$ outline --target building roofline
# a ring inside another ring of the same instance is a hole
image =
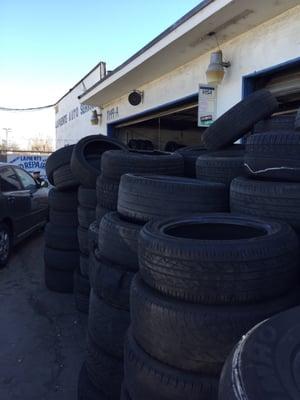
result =
[[[77,98],[79,99],[83,97],[101,83],[122,69],[131,62],[145,52],[150,48],[177,28],[191,18],[201,10],[208,6],[210,4],[216,0],[204,0],[184,15],[173,24],[171,25],[134,54],[117,67],[110,73],[109,73],[103,78],[98,81],[89,88],[82,94]]]

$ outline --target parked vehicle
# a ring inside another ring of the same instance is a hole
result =
[[[0,163],[0,268],[5,266],[7,262],[14,245],[45,225],[48,218],[48,189],[42,184],[37,183],[29,173],[22,169],[13,165],[4,163]]]

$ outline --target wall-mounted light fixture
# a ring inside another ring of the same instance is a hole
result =
[[[223,59],[222,51],[220,49],[219,51],[213,52],[211,53],[210,62],[206,72],[207,82],[207,83],[212,84],[220,84],[224,78],[225,72],[224,68],[227,68],[231,66],[231,62],[224,62]]]
[[[98,125],[99,123],[99,116],[101,120],[102,115],[102,112],[98,113],[97,114],[97,110],[93,110],[92,113],[92,115],[90,121],[92,125]]]
[[[128,100],[131,105],[136,106],[140,104],[142,102],[144,93],[143,91],[136,90],[132,90],[128,96]]]

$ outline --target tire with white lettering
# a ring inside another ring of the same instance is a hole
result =
[[[81,185],[80,185],[78,189],[78,200],[79,206],[81,206],[85,208],[88,208],[95,209],[97,204],[96,191],[94,188],[87,188]]]
[[[94,222],[94,221],[96,217],[96,213],[95,209],[79,206],[78,209],[78,221],[80,226],[84,228],[88,229],[91,223]]]
[[[90,288],[89,279],[81,274],[80,270],[78,267],[74,272],[74,294],[76,307],[78,311],[88,314],[89,308],[89,304]]]
[[[277,400],[300,399],[299,357],[300,337],[300,307],[296,307],[283,312],[257,325],[253,328],[242,338],[226,361],[221,376],[218,400],[250,400],[254,399]]]
[[[201,374],[184,371],[167,365],[151,357],[137,342],[129,329],[125,344],[124,359],[124,383],[132,400],[200,400],[217,400],[218,379],[205,374]]]
[[[256,91],[235,105],[216,120],[205,130],[202,136],[202,139],[206,148],[210,150],[216,150],[232,144],[252,129],[255,123],[273,114],[278,108],[278,103],[275,97],[269,91],[262,89],[263,90]]]
[[[69,165],[65,165],[56,169],[53,173],[53,181],[56,188],[62,191],[73,189],[77,187],[79,183],[78,182],[77,178],[75,178],[71,170]]]
[[[81,253],[88,256],[89,252],[88,239],[88,229],[85,228],[81,226],[78,226],[77,230],[77,234],[79,247]]]
[[[126,151],[110,150],[103,154],[102,161],[102,173],[105,178],[118,182],[119,182],[122,175],[126,173],[148,173],[166,175],[184,176],[184,164],[182,156],[178,153],[170,153],[159,151],[144,151],[132,150]]]
[[[263,302],[254,304],[228,305],[209,305],[186,303],[160,294],[149,287],[136,274],[131,287],[131,327],[133,335],[145,352],[157,360],[180,369],[201,374],[206,374],[218,376],[226,359],[239,339],[258,323],[282,311],[300,304],[300,294],[299,287],[290,291],[287,295]]]
[[[56,269],[49,266],[45,262],[45,284],[47,288],[51,291],[62,293],[72,293],[73,291],[73,270],[61,269]]]
[[[49,208],[55,211],[65,211],[70,212],[72,211],[77,212],[77,190],[61,191],[55,188],[51,188],[49,191],[48,198],[49,204]]]
[[[124,218],[135,223],[145,223],[151,220],[166,217],[176,216],[195,213],[222,212],[228,211],[229,207],[228,191],[224,184],[212,182],[205,182],[195,179],[183,177],[164,176],[160,175],[124,174],[121,179],[119,191],[118,209],[118,213]]]
[[[93,135],[87,136],[78,141],[74,148],[71,159],[71,169],[75,177],[79,180],[80,184],[88,188],[94,189],[95,188],[97,176],[101,173],[101,159],[104,152],[113,149],[120,149],[124,151],[128,148],[119,141],[102,135]]]
[[[45,230],[45,242],[46,246],[54,249],[63,250],[78,250],[78,242],[76,229],[72,227],[63,227],[55,225],[51,223],[47,223]]]
[[[45,165],[47,177],[49,181],[52,185],[54,185],[53,176],[54,171],[61,167],[65,165],[69,165],[74,147],[74,145],[70,145],[61,148],[52,153],[48,158],[46,162],[46,167]]]
[[[248,138],[246,144],[246,149],[244,165],[246,173],[251,177],[258,179],[300,182],[300,133],[296,133],[293,131],[272,131],[274,132],[262,133],[253,135]]]
[[[63,227],[70,227],[77,228],[78,224],[78,218],[77,211],[70,211],[72,212],[65,211],[56,211],[50,208],[49,211],[49,221],[54,225],[60,226]]]

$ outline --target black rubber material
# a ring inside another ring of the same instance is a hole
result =
[[[99,226],[99,222],[96,220],[90,224],[90,225],[88,229],[88,244],[89,252],[93,251],[98,245],[98,240]]]
[[[79,266],[79,251],[70,251],[55,249],[45,246],[44,249],[44,260],[47,265],[52,268],[60,270],[70,270],[72,271]]]
[[[96,187],[97,197],[97,205],[105,209],[107,209],[113,211],[117,209],[118,193],[119,187],[119,183],[118,181],[114,181],[110,179],[105,178],[102,174],[97,179]]]
[[[49,213],[49,220],[51,224],[63,227],[68,227],[76,229],[78,225],[78,218],[77,211],[78,210],[69,212],[67,211],[56,211],[50,208]]]
[[[196,146],[190,146],[182,148],[176,151],[183,157],[184,161],[184,174],[186,177],[195,178],[196,176],[196,161],[199,156],[204,154],[208,151],[207,150],[203,145],[200,145]]]
[[[84,186],[80,185],[78,189],[78,201],[79,205],[85,208],[88,208],[95,209],[97,204],[96,191],[94,188],[85,188]]]
[[[103,217],[107,212],[111,212],[111,210],[107,209],[97,205],[96,210],[96,220],[97,220],[99,224],[100,222]]]
[[[124,384],[122,384],[121,391],[121,395],[120,400],[133,400],[130,397],[128,392]]]
[[[283,221],[290,224],[297,232],[300,232],[300,183],[292,182],[277,182],[253,180],[246,178],[237,178],[232,181],[230,192],[230,206],[232,212],[269,219],[274,219],[279,221]]]
[[[113,262],[133,271],[138,271],[138,238],[142,225],[139,225],[122,220],[119,216],[117,212],[111,212],[104,215],[99,225],[98,248],[101,255],[105,258]]]
[[[106,303],[118,308],[126,310],[129,310],[129,298],[131,282],[135,274],[134,272],[125,270],[121,265],[114,264],[100,256],[99,252],[97,250],[90,253],[90,268],[89,272],[91,286],[99,298],[103,298]]]
[[[54,249],[69,250],[78,250],[78,244],[76,228],[64,227],[57,226],[47,222],[45,229],[45,240],[46,246],[50,247]]]
[[[236,149],[238,150],[228,150],[226,149],[215,152],[212,152],[205,155],[199,156],[196,162],[196,174],[198,179],[207,181],[218,182],[222,183],[229,186],[232,180],[233,179],[238,176],[245,176],[244,165],[244,150]]]
[[[109,355],[99,348],[89,333],[88,334],[87,341],[87,352],[86,367],[90,378],[94,385],[106,396],[108,400],[116,400],[120,398],[120,394],[123,377],[123,361]]]
[[[297,113],[295,118],[295,122],[294,126],[296,131],[300,131],[300,107]]]
[[[73,291],[73,271],[71,270],[64,270],[60,269],[60,270],[52,268],[45,264],[45,283],[47,288],[51,291],[62,293],[72,293]]]
[[[178,153],[169,153],[157,151],[137,151],[133,150],[125,152],[123,151],[112,150],[105,153],[102,158],[102,173],[104,177],[118,182],[123,174],[128,173],[148,173],[166,175],[182,176],[184,172],[184,164],[182,156]]]
[[[300,399],[300,393],[299,357],[300,319],[300,306],[295,308],[285,311],[256,326],[241,339],[228,359],[223,369],[220,382],[219,393],[219,400],[254,400],[258,399],[269,400],[279,400]]]
[[[262,120],[258,122],[254,125],[253,132],[254,134],[259,133],[270,132],[278,130],[286,130],[284,131],[293,130],[294,128],[295,116],[293,115],[275,115],[270,118]]]
[[[195,179],[180,177],[174,177],[154,175],[124,174],[121,179],[119,191],[118,209],[118,213],[127,220],[139,223],[145,223],[153,219],[167,217],[184,215],[189,213],[225,212],[229,210],[229,206],[228,191],[224,184],[212,182],[205,182]]]
[[[71,158],[74,146],[75,145],[70,145],[61,148],[52,153],[48,158],[46,162],[46,171],[47,177],[49,181],[52,185],[54,185],[53,176],[54,171],[64,165],[66,165],[70,163]]]
[[[79,245],[80,252],[83,254],[88,256],[89,255],[88,238],[88,229],[84,228],[85,227],[78,226],[77,232],[77,236]]]
[[[78,389],[77,400],[107,400],[107,396],[106,398],[97,388],[92,382],[88,374],[85,363],[84,362],[81,369],[79,374],[78,385]]]
[[[291,181],[300,182],[300,133],[296,133],[293,131],[277,131],[275,132],[271,132],[252,135],[247,139],[245,159],[245,170],[249,176],[251,176],[256,179]]]
[[[255,123],[264,118],[268,117],[278,109],[278,103],[275,97],[267,90],[263,89],[253,93],[232,107],[231,109],[226,112],[203,132],[202,139],[207,149],[214,150],[221,148],[233,143],[245,134],[250,131]]]
[[[55,188],[50,188],[48,196],[49,208],[55,211],[66,211],[70,212],[73,211],[77,211],[77,190],[63,191],[61,191]]]
[[[214,304],[230,304],[256,302],[272,298],[285,293],[295,285],[298,281],[299,274],[298,270],[299,244],[297,236],[289,225],[241,215],[223,214],[203,214],[148,223],[141,231],[139,246],[139,257],[140,273],[147,284],[161,292],[172,297],[197,303]]]
[[[124,343],[125,336],[130,323],[130,314],[128,310],[119,309],[108,304],[102,299],[98,297],[94,290],[91,291],[88,329],[88,330],[98,347],[108,354],[117,358],[123,359]]]
[[[155,359],[183,370],[209,374],[218,376],[226,359],[239,339],[256,324],[279,312],[299,304],[300,300],[299,286],[286,295],[272,300],[250,305],[223,305],[223,306],[192,304],[180,301],[161,295],[146,285],[137,275],[133,280],[131,288],[131,322],[132,334],[143,349]]]
[[[86,314],[88,314],[89,310],[89,305],[90,287],[89,280],[88,278],[81,275],[80,270],[78,267],[74,272],[74,292],[75,302],[77,310]]]
[[[101,173],[101,160],[102,154],[108,150],[115,149],[120,149],[127,150],[126,146],[117,140],[101,135],[91,135],[85,137],[78,141],[74,148],[71,159],[71,169],[74,175],[79,181],[83,185],[88,188],[94,189],[95,188],[97,176]]]
[[[80,271],[82,276],[88,277],[89,275],[89,257],[87,255],[81,254],[80,255]]]
[[[77,180],[74,176],[71,170],[69,165],[63,165],[55,170],[53,173],[53,181],[56,188],[62,191],[77,188],[78,184],[79,184]]]
[[[88,229],[91,223],[95,221],[96,216],[96,212],[95,209],[83,207],[84,206],[79,206],[78,209],[78,221],[80,226],[84,228]]]
[[[196,373],[189,373],[166,365],[156,360],[147,354],[137,343],[129,330],[125,344],[124,363],[124,381],[130,397],[133,400],[213,400],[217,399],[218,382],[215,378]]]

